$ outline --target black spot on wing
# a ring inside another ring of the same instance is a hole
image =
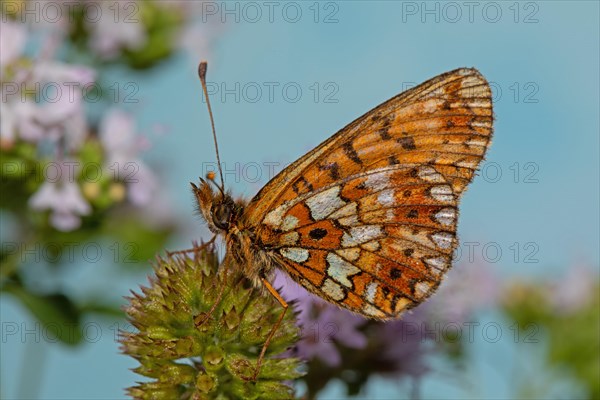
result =
[[[340,178],[339,167],[337,163],[333,162],[334,163],[330,163],[323,165],[319,165],[319,170],[329,171],[331,178],[335,181],[339,180]]]
[[[358,155],[351,142],[346,142],[343,146],[343,150],[346,156],[351,160],[357,164],[362,164],[362,161]]]
[[[415,142],[413,137],[411,136],[406,136],[398,139],[397,138],[397,142],[401,145],[403,149],[408,150],[415,150],[416,148]]]
[[[396,157],[392,155],[393,156],[388,157],[388,163],[390,166],[399,164],[399,162]]]
[[[301,176],[292,184],[292,188],[293,190],[296,194],[300,194],[300,193],[303,188],[305,189],[309,189],[306,191],[310,192],[314,190],[312,184],[311,184],[302,176]]]
[[[327,230],[325,229],[319,228],[315,228],[309,232],[309,235],[312,239],[319,240],[326,236],[327,234]]]
[[[406,217],[411,219],[418,218],[418,210],[414,209],[412,209],[407,213]]]

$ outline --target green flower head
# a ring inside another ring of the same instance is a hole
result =
[[[254,381],[249,379],[254,373],[262,346],[283,310],[273,297],[251,287],[244,277],[235,272],[229,272],[225,281],[222,274],[218,274],[218,259],[212,247],[195,248],[194,258],[179,254],[158,259],[155,268],[155,277],[150,279],[150,286],[141,288],[142,294],[133,293],[126,310],[130,323],[137,329],[136,333],[122,332],[121,342],[124,353],[135,358],[141,364],[133,371],[150,379],[128,389],[128,394],[135,398],[150,399],[228,399],[232,398],[265,399],[293,398],[293,389],[287,382],[301,376],[299,359],[286,357],[283,353],[297,342],[299,333],[291,312],[287,314],[268,347],[260,372]]]

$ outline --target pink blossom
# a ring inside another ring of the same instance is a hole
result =
[[[68,150],[75,150],[79,148],[87,136],[88,130],[85,112],[80,93],[75,93],[74,100],[65,95],[59,97],[56,101],[38,104],[28,98],[23,101],[8,102],[2,106],[2,138],[14,139],[17,134],[24,140],[36,143],[45,139],[55,142],[64,137]]]
[[[22,56],[24,50],[28,35],[25,25],[20,23],[11,21],[3,16],[0,22],[0,30],[2,33],[0,36],[0,69],[2,69]]]
[[[501,288],[500,281],[493,272],[489,264],[481,262],[458,264],[447,274],[439,289],[423,307],[430,312],[441,317],[446,321],[458,322],[467,320],[471,314],[483,308],[494,306],[499,300]]]
[[[132,115],[120,109],[113,108],[107,111],[100,124],[99,131],[99,137],[108,155],[115,159],[108,160],[108,163],[128,161],[136,157],[139,151],[136,141],[136,124]]]
[[[148,205],[152,200],[159,186],[158,180],[153,172],[145,163],[139,162],[137,165],[137,170],[133,179],[131,179],[127,187],[129,200],[135,205],[141,206]]]
[[[203,59],[209,58],[211,54],[211,45],[217,37],[221,35],[225,29],[227,25],[222,22],[218,14],[210,15],[206,13],[201,2],[174,2],[170,4],[176,5],[180,8],[183,14],[187,16],[190,22],[182,27],[177,42],[179,48],[187,52],[194,62]]]
[[[131,1],[118,1],[104,2],[97,2],[101,7],[102,17],[95,21],[86,21],[90,34],[90,48],[94,51],[101,57],[105,59],[110,59],[119,55],[122,48],[135,50],[143,46],[147,39],[147,36],[143,25],[140,20],[140,13],[131,12],[136,9],[131,7]]]
[[[92,69],[86,66],[75,64],[66,64],[58,61],[50,60],[41,60],[36,62],[32,70],[32,80],[37,82],[46,83],[51,83],[76,85],[83,86],[91,84],[95,81],[96,76],[96,72]],[[65,87],[65,94],[69,93]]]
[[[157,179],[149,167],[139,157],[139,153],[146,143],[142,137],[136,135],[136,125],[133,116],[119,109],[112,109],[107,112],[100,125],[99,132],[99,137],[106,151],[106,165],[117,172],[118,178],[124,180],[127,186],[129,200],[136,205],[147,205],[152,199],[158,188]]]
[[[3,139],[12,141],[18,136],[24,140],[36,143],[45,139],[53,141],[64,138],[68,150],[75,150],[79,148],[87,135],[88,131],[81,87],[93,82],[96,74],[93,69],[79,65],[73,65],[42,59],[35,61],[33,66],[20,74],[20,80],[16,82],[20,88],[24,86],[38,90],[38,93],[32,96],[19,93],[12,95],[2,105],[2,117],[1,134]]]
[[[590,302],[597,293],[596,283],[598,278],[591,269],[580,265],[576,265],[569,268],[564,278],[552,286],[548,291],[548,298],[554,309],[566,314],[576,311]]]
[[[361,349],[367,345],[367,339],[359,328],[367,322],[364,318],[330,304],[312,295],[278,271],[277,271],[274,283],[276,287],[282,286],[281,292],[286,301],[294,303],[297,314],[297,322],[302,332],[302,337],[296,347],[297,356],[309,360],[317,357],[326,364],[332,367],[340,365],[342,358],[335,343],[340,343],[350,348]]]
[[[81,223],[81,216],[89,215],[91,212],[91,207],[83,197],[79,187],[71,173],[73,170],[69,167],[67,161],[60,164],[60,178],[48,180],[42,184],[38,190],[29,200],[29,206],[36,211],[51,210],[50,223],[57,229],[63,231],[71,231],[78,228]]]

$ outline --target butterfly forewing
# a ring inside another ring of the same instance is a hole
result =
[[[266,252],[293,278],[313,293],[353,311],[374,318],[395,318],[404,310],[420,303],[434,291],[450,266],[452,252],[455,246],[459,198],[483,157],[491,139],[493,114],[490,87],[475,69],[460,69],[439,76],[391,99],[356,120],[283,171],[264,187],[247,207],[246,224],[252,230]]]

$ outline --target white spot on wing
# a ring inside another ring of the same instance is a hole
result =
[[[383,206],[393,206],[395,203],[394,189],[389,189],[381,192],[378,197],[378,202]]]
[[[443,249],[447,249],[451,248],[454,238],[450,233],[446,232],[437,232],[430,236],[434,242],[438,247]]]
[[[327,270],[327,274],[336,281],[347,287],[351,288],[353,283],[349,280],[349,276],[354,275],[360,272],[361,270],[352,264],[343,259],[334,253],[330,253],[327,255],[327,259],[329,266]]]
[[[479,137],[472,137],[468,139],[466,143],[470,146],[480,146],[484,147],[487,146],[487,140],[485,140]]]
[[[419,296],[423,296],[427,294],[431,288],[431,284],[430,284],[426,282],[418,282],[415,286],[416,292]]]
[[[475,108],[486,108],[490,107],[490,103],[488,100],[474,99],[470,99],[469,102],[470,107]],[[484,91],[480,91],[481,94],[488,94]]]
[[[481,121],[475,121],[471,122],[471,126],[476,127],[490,127],[491,125],[491,123],[489,121],[485,120]]]
[[[339,196],[340,188],[338,185],[331,188],[316,194],[306,199],[306,203],[310,210],[312,217],[316,220],[321,220],[328,216],[335,211],[347,204]]]
[[[345,297],[344,291],[340,285],[332,281],[332,280],[328,278],[322,283],[321,290],[334,300],[339,301],[343,300]]]
[[[365,300],[371,303],[373,303],[374,302],[378,284],[377,282],[371,282],[367,285],[365,293]]]
[[[282,248],[279,250],[281,255],[295,262],[301,263],[306,261],[309,257],[309,252],[307,249],[292,247],[288,248]]]
[[[287,215],[283,220],[283,222],[281,228],[284,231],[288,231],[294,229],[298,225],[299,219],[292,215]]]
[[[469,74],[464,74],[468,77],[464,79],[460,82],[461,88],[474,90],[477,89],[472,86],[474,86],[481,83],[481,79],[478,76],[474,75],[468,76]]]
[[[360,226],[352,227],[349,233],[345,232],[342,238],[342,247],[354,247],[363,243],[365,243],[383,236],[380,225],[362,225]]]
[[[352,215],[347,217],[341,218],[338,221],[339,223],[345,226],[355,226],[359,224],[358,216],[356,215]]]
[[[435,270],[431,272],[435,273],[437,271],[442,271],[446,268],[447,262],[445,258],[443,257],[436,257],[432,258],[428,258],[424,259],[424,262]]]
[[[435,186],[430,189],[430,193],[433,198],[438,201],[446,202],[454,200],[454,195],[453,195],[451,187],[448,185],[437,185],[439,186]]]
[[[476,167],[477,163],[477,161],[475,160],[462,160],[458,162],[457,161],[456,166],[464,168],[474,169]]]
[[[282,235],[281,244],[289,246],[296,245],[299,239],[299,233],[294,231],[295,232],[290,232],[286,234]]]
[[[368,176],[365,182],[365,186],[374,191],[379,191],[389,187],[390,186],[390,182],[388,174],[391,172],[387,171],[380,171],[382,172],[373,173]]]
[[[369,316],[375,317],[377,318],[381,318],[385,317],[385,314],[380,310],[374,307],[373,305],[366,303],[363,307],[363,313]]]
[[[455,222],[456,218],[456,210],[452,208],[444,208],[436,213],[434,216],[435,218],[440,224],[450,226],[448,225],[452,225]]]
[[[283,216],[287,210],[287,208],[285,205],[281,205],[270,212],[266,215],[263,221],[265,224],[270,225],[276,228],[279,227],[282,222]]]
[[[417,176],[423,180],[430,182],[444,182],[444,179],[442,175],[432,167],[430,166],[423,166],[419,168],[417,172]]]
[[[345,217],[358,214],[357,213],[357,204],[355,202],[349,203],[343,207],[333,213],[328,217],[331,219],[338,219],[342,217]]]

